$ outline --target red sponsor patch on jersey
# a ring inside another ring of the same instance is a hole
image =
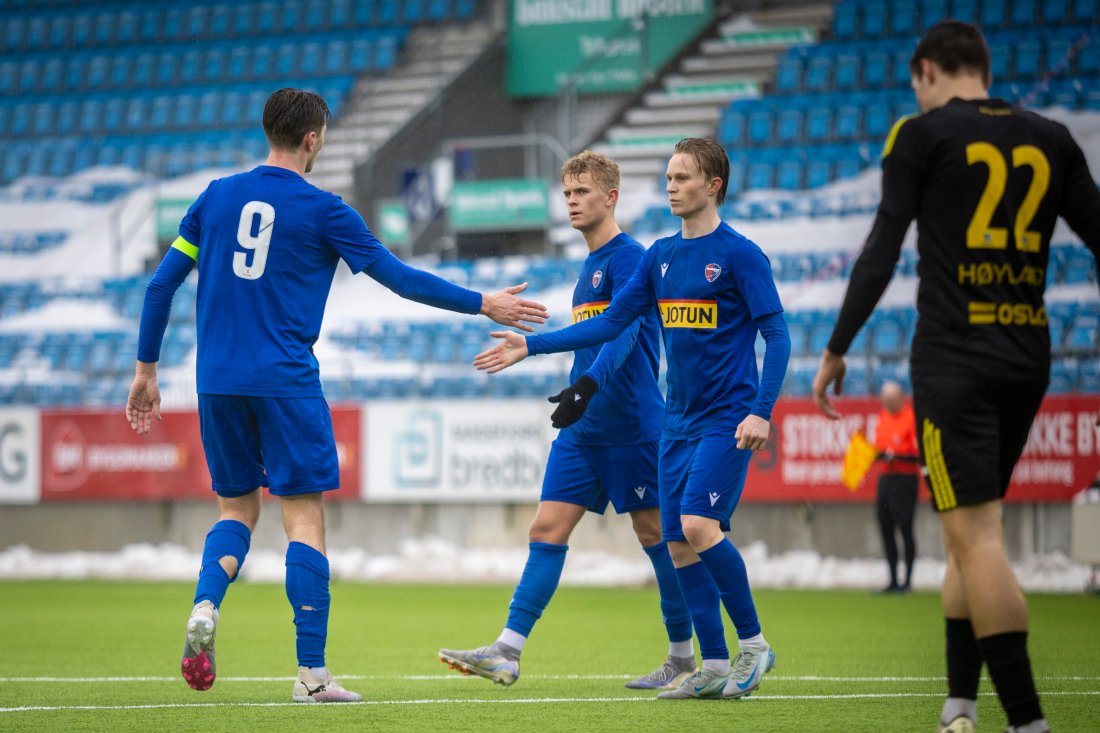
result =
[[[721,265],[711,263],[705,266],[705,276],[708,282],[713,282],[718,278],[722,271]]]
[[[598,270],[593,273],[592,279],[592,287],[597,289],[602,281],[603,274],[602,270]]]

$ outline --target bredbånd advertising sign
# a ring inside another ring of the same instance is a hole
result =
[[[550,407],[544,400],[501,400],[490,402],[453,401],[368,404],[363,411],[363,430],[366,458],[361,486],[364,499],[373,502],[537,502],[550,445],[557,432],[550,427]]]

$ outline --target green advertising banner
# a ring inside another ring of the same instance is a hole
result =
[[[180,223],[195,199],[191,198],[163,198],[157,200],[155,210],[155,228],[158,241],[174,241],[178,235],[178,231]]]
[[[548,187],[545,181],[534,179],[499,179],[493,180],[454,183],[451,193],[449,211],[450,227],[456,231],[519,230],[541,229],[547,225],[549,220],[548,202]]]
[[[509,95],[515,97],[551,96],[573,79],[580,93],[602,93],[628,91],[639,88],[647,75],[663,66],[713,20],[713,0],[509,0],[509,29],[506,85]]]
[[[385,199],[378,202],[378,226],[377,235],[384,244],[402,246],[408,244],[410,235],[409,218],[404,202],[399,199]]]

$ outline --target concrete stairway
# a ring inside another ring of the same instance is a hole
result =
[[[309,178],[315,185],[350,199],[355,168],[369,158],[373,151],[433,100],[437,93],[478,57],[498,33],[488,21],[477,20],[459,24],[430,25],[416,28],[410,34],[397,65],[384,75],[363,77],[357,80],[339,116],[331,121],[326,137],[326,146]]]
[[[779,55],[792,45],[814,42],[831,19],[831,3],[778,0],[752,13],[730,18],[719,24],[715,33],[700,43],[699,53],[683,58],[676,69],[660,79],[661,89],[644,94],[641,104],[628,110],[620,123],[609,128],[604,139],[592,148],[615,158],[621,169],[623,195],[617,210],[622,221],[634,221],[653,201],[655,191],[663,190],[663,175],[672,146],[683,137],[714,135],[723,108],[736,98],[760,96],[764,85],[772,80]]]

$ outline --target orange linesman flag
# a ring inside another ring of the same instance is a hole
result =
[[[849,445],[844,457],[843,466],[841,473],[841,481],[850,491],[855,492],[871,467],[877,456],[877,451],[860,431],[854,431],[851,436]]]

